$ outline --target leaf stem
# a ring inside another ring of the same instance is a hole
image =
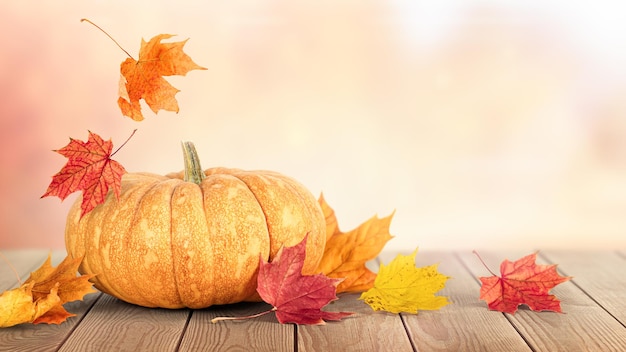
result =
[[[118,47],[132,59],[134,60],[134,59],[118,42],[110,35],[107,32],[97,25],[90,20],[85,18],[83,18],[79,21],[83,22],[87,22],[94,26],[101,31],[111,39]]]
[[[483,265],[493,276],[497,276],[486,264],[476,250],[471,251],[476,255]]]
[[[270,310],[251,315],[247,316],[237,317],[217,317],[212,319],[210,323],[216,323],[220,321],[231,320],[242,320],[256,318],[265,315],[274,311],[276,311],[275,307],[271,309]]]
[[[110,156],[111,157],[117,153],[120,149],[126,145],[129,140],[133,137],[137,130],[138,129],[134,129],[130,136],[128,137],[126,141],[121,144]]]
[[[0,251],[0,256],[8,265],[14,273],[17,279],[19,286],[23,285],[22,284],[22,282],[20,278],[18,273],[6,256],[1,252]]]

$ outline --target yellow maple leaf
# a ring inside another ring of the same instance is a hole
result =
[[[49,255],[47,259],[36,271],[32,272],[29,278],[19,287],[3,292],[0,296],[0,328],[8,327],[24,323],[37,323],[60,324],[73,314],[66,311],[63,306],[67,301],[82,300],[84,295],[96,291],[92,288],[92,284],[88,281],[93,275],[76,276],[77,270],[82,258],[73,259],[66,257],[61,264],[55,268],[50,265],[51,261]]]
[[[373,217],[353,230],[344,233],[340,231],[333,209],[329,206],[321,194],[319,202],[326,219],[327,233],[327,240],[324,253],[317,270],[330,278],[340,278],[344,279],[337,288],[337,293],[346,292],[363,292],[373,286],[376,275],[365,266],[366,262],[376,258],[388,240],[392,238],[389,232],[389,227],[394,213],[384,218]]]
[[[17,288],[3,292],[0,296],[0,327],[9,327],[27,322],[32,322],[39,318],[55,306],[59,304],[60,300],[57,294],[57,287],[55,287],[44,297],[35,301],[33,300],[32,291],[34,283],[23,285]]]
[[[398,255],[387,265],[381,265],[373,287],[361,295],[359,299],[364,300],[373,310],[378,311],[382,310],[394,313],[406,312],[411,313],[416,313],[420,310],[437,310],[449,303],[447,297],[441,296],[435,296],[435,293],[444,288],[446,281],[450,278],[438,272],[436,264],[420,268],[415,267],[416,250],[410,255]]]

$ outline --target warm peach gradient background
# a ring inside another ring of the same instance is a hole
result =
[[[182,168],[180,140],[194,140],[205,166],[273,169],[295,177],[317,195],[322,191],[337,213],[342,230],[348,230],[376,213],[384,216],[396,210],[388,249],[463,249],[497,247],[535,248],[626,248],[626,23],[617,2],[595,2],[593,6],[561,1],[561,5],[529,5],[524,1],[484,1],[450,5],[415,5],[413,1],[73,1],[17,1],[1,3],[0,40],[0,248],[38,247],[62,248],[65,214],[75,195],[62,203],[56,198],[38,199],[66,159],[50,151],[66,145],[69,136],[85,140],[88,128],[118,145],[137,127],[137,134],[116,157],[130,171],[171,172]],[[137,54],[140,40],[161,33],[178,34],[177,40],[190,38],[184,50],[198,63],[210,69],[170,79],[179,92],[180,114],[145,112],[146,120],[140,124],[122,116],[116,104],[119,66],[126,55],[94,27],[78,21],[86,16],[110,32],[130,53]]]

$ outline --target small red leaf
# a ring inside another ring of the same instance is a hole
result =
[[[561,312],[560,302],[554,295],[550,295],[549,291],[558,284],[569,280],[572,278],[560,276],[556,270],[556,265],[536,265],[536,252],[513,262],[505,260],[500,264],[501,277],[494,275],[490,277],[479,277],[482,284],[480,292],[480,299],[486,301],[490,309],[513,314],[517,311],[519,305],[524,304],[534,311],[541,311],[545,310]]]
[[[336,292],[337,285],[341,282],[341,279],[331,279],[322,274],[312,275],[302,275],[302,270],[306,253],[306,241],[307,235],[300,243],[292,247],[285,247],[281,248],[271,263],[266,263],[261,259],[258,277],[258,285],[257,290],[262,299],[273,306],[279,323],[314,324],[324,324],[326,320],[339,320],[354,313],[346,312],[329,312],[320,310],[332,301],[337,299]]]
[[[117,198],[119,197],[121,186],[121,177],[126,171],[122,165],[116,161],[111,159],[113,145],[111,140],[105,141],[98,135],[89,131],[88,142],[83,142],[72,138],[67,146],[55,151],[68,158],[66,165],[54,176],[46,192],[42,197],[51,196],[57,196],[62,200],[75,191],[83,190],[83,198],[81,206],[82,211],[81,216],[87,213],[104,201],[111,186]]]

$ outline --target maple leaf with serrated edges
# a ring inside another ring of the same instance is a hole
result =
[[[524,304],[534,311],[547,311],[561,312],[560,301],[548,292],[557,285],[572,278],[560,276],[556,270],[556,265],[536,265],[536,252],[514,261],[504,260],[500,265],[501,278],[488,269],[493,275],[489,277],[480,277],[481,284],[480,298],[486,302],[491,310],[514,314],[520,305]]]
[[[110,187],[119,198],[121,187],[121,177],[127,172],[122,165],[110,157],[118,151],[111,153],[113,145],[111,140],[105,141],[97,134],[89,131],[88,141],[86,142],[70,138],[70,142],[64,148],[55,151],[69,159],[67,163],[53,178],[46,192],[40,197],[57,196],[62,200],[75,191],[83,190],[83,196],[81,206],[81,216],[87,213],[104,201]]]
[[[87,275],[77,276],[76,274],[82,258],[71,258],[67,257],[55,268],[51,266],[50,255],[37,271],[32,272],[30,276],[20,287],[3,292],[0,296],[0,327],[8,327],[24,323],[35,323],[60,324],[68,318],[76,315],[66,311],[62,304],[72,301],[82,300],[85,294],[96,292],[89,280],[94,275]]]
[[[166,43],[160,42],[173,36],[169,34],[160,34],[145,42],[142,38],[138,61],[131,57],[122,62],[120,69],[121,75],[120,79],[118,104],[123,114],[137,121],[143,120],[140,103],[140,98],[144,100],[154,113],[163,110],[178,112],[179,108],[175,96],[179,91],[163,78],[163,76],[180,75],[184,76],[191,70],[205,70],[206,68],[200,66],[193,62],[191,58],[183,52],[183,47],[187,40],[178,42]]]
[[[300,243],[292,247],[282,247],[272,261],[267,263],[261,259],[258,277],[258,284],[257,291],[263,300],[274,307],[278,321],[282,323],[311,324],[324,324],[324,320],[338,320],[353,313],[345,312],[329,312],[320,310],[332,301],[337,299],[336,290],[339,279],[332,279],[321,274],[304,276],[302,270],[306,254],[306,246],[307,234]]]
[[[346,292],[362,292],[373,286],[376,275],[366,267],[365,263],[376,258],[386,243],[393,237],[388,233],[393,214],[383,218],[373,217],[350,232],[340,232],[334,211],[326,202],[322,194],[318,201],[325,216],[327,232],[327,239],[324,253],[317,270],[332,278],[343,278],[337,289],[337,293]]]
[[[437,292],[444,288],[446,281],[450,278],[438,272],[436,264],[420,268],[415,267],[416,250],[410,255],[398,255],[387,265],[381,265],[373,287],[360,295],[360,299],[364,301],[375,311],[385,311],[393,313],[407,312],[416,313],[420,310],[437,310],[449,303],[446,296],[434,296]]]
[[[325,321],[332,321],[339,320],[354,313],[348,312],[335,312],[323,311],[322,308],[332,301],[337,300],[336,291],[337,284],[342,280],[329,278],[322,274],[312,275],[301,275],[306,255],[306,246],[307,234],[299,244],[291,247],[281,247],[272,262],[266,262],[260,257],[260,266],[257,281],[257,291],[262,299],[267,303],[273,306],[271,310],[250,316],[242,317],[224,317],[214,318],[212,322],[223,320],[236,320],[257,317],[274,311],[279,323],[292,323],[306,325],[318,325],[325,324]]]

